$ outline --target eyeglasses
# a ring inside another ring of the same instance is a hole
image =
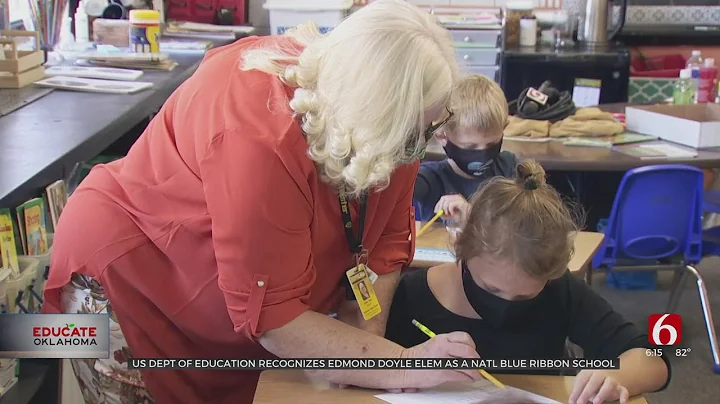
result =
[[[424,135],[426,145],[435,133],[449,122],[453,118],[454,114],[447,106],[446,110],[448,114],[443,120],[437,123],[431,123],[427,128]]]
[[[448,107],[446,107],[447,115],[443,120],[435,123],[431,123],[426,129],[423,135],[424,141],[421,148],[418,148],[419,138],[415,138],[415,143],[408,144],[406,156],[402,159],[401,163],[408,163],[418,159],[424,159],[425,150],[433,135],[445,125],[453,118],[454,114]]]

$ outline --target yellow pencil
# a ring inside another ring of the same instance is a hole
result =
[[[440,209],[433,218],[429,221],[417,232],[416,237],[417,238],[418,238],[436,221],[444,214],[444,210]]]
[[[479,369],[479,372],[483,377],[491,382],[499,388],[504,389],[506,386],[483,369]],[[436,334],[418,321],[413,319],[411,323],[424,333],[430,338],[435,338]]]

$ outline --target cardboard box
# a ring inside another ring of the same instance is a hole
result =
[[[695,104],[693,105],[666,105],[634,106],[626,108],[626,121],[628,130],[644,134],[653,135],[665,140],[696,148],[720,147],[720,105],[714,104]]]

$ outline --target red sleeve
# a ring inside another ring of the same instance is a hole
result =
[[[279,328],[309,309],[307,304],[315,274],[311,252],[310,224],[313,216],[312,206],[307,194],[307,186],[301,187],[297,180],[302,181],[302,169],[294,159],[281,157],[289,153],[279,153],[271,146],[258,140],[261,136],[250,136],[244,131],[229,131],[214,139],[205,157],[199,164],[208,211],[212,221],[212,236],[218,270],[218,284],[224,295],[228,311],[236,332],[243,332],[256,339],[267,330]]]
[[[400,184],[405,184],[399,194],[400,196],[395,204],[391,215],[375,247],[370,253],[369,268],[379,275],[390,273],[408,266],[412,261],[414,253],[415,211],[412,203],[414,184],[418,172],[419,162],[411,165],[401,167],[397,169],[391,181],[396,181]]]

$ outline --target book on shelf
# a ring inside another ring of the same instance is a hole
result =
[[[2,267],[9,269],[12,275],[16,277],[20,275],[20,270],[17,253],[17,246],[15,238],[14,223],[12,215],[9,209],[0,209],[0,255],[2,258]]]
[[[654,143],[646,144],[636,144],[617,146],[613,149],[628,155],[642,159],[671,159],[675,158],[679,159],[688,158],[695,158],[699,154],[693,150],[684,148],[666,143]]]
[[[25,230],[25,222],[24,209],[24,205],[21,205],[16,208],[16,215],[18,227],[18,231],[20,238],[20,244],[23,255],[27,255],[27,246]]]
[[[27,250],[27,255],[41,255],[47,253],[48,249],[47,232],[45,209],[43,198],[35,198],[28,201],[23,204],[24,209],[25,227]]]
[[[57,226],[59,217],[67,202],[67,188],[64,180],[59,180],[46,187],[46,191],[45,192],[50,218],[49,224],[51,224],[54,230]]]

